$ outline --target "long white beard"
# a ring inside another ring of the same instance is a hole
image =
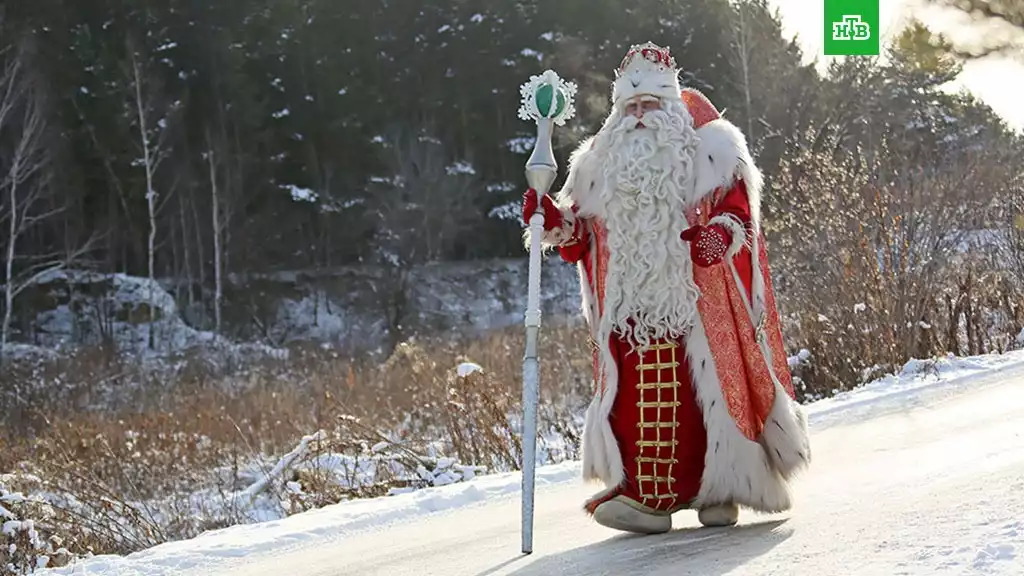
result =
[[[636,129],[637,118],[629,117],[618,120],[602,142],[603,184],[598,195],[608,234],[609,257],[604,302],[604,311],[598,329],[603,342],[615,331],[634,348],[645,349],[654,339],[686,335],[696,318],[699,291],[695,283],[688,245],[680,239],[680,234],[688,225],[685,214],[694,194],[694,153],[697,141],[691,118],[680,103],[666,102],[662,110],[645,114],[642,129]]]

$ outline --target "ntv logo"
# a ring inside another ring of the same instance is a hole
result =
[[[824,0],[823,42],[824,54],[828,56],[843,55],[878,55],[880,51],[879,32],[879,0]]]
[[[844,15],[842,21],[832,23],[832,39],[838,41],[865,41],[871,39],[870,25],[866,22],[862,21],[860,15]]]

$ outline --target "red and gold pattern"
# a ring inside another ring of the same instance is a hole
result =
[[[766,249],[762,237],[758,243],[760,271],[765,284],[765,302],[768,313],[760,326],[755,326],[748,313],[740,292],[741,287],[747,299],[751,299],[753,269],[750,249],[745,246],[732,260],[743,286],[738,286],[727,266],[717,266],[706,268],[694,267],[694,279],[702,295],[697,303],[724,395],[732,416],[747,439],[754,440],[760,435],[775,398],[774,383],[758,343],[758,331],[767,337],[772,352],[773,370],[790,396],[795,398],[781,334],[781,326],[775,301]],[[711,199],[707,199],[691,225],[706,225],[713,215]],[[742,183],[737,183],[731,193],[741,192]]]
[[[613,353],[620,361],[620,382],[610,418],[613,431],[621,449],[627,479],[616,495],[626,496],[632,504],[647,512],[668,514],[688,507],[699,491],[706,445],[706,437],[701,410],[691,389],[689,367],[680,341],[659,340],[641,354],[628,350],[628,345],[619,340],[613,340]]]
[[[586,509],[592,514],[599,504],[617,496],[643,512],[664,515],[689,507],[700,491],[707,447],[707,432],[684,345],[685,339],[659,340],[639,355],[614,335],[608,345],[616,364],[617,384],[609,421],[620,450],[626,480],[616,488],[588,502]],[[795,397],[783,343],[779,318],[763,236],[758,236],[756,269],[749,241],[728,262],[706,267],[692,266],[694,278],[699,291],[698,310],[721,391],[733,421],[747,439],[757,442],[775,401],[774,373],[791,399]],[[712,218],[729,214],[751,229],[751,214],[745,182],[738,180],[730,187],[717,190],[686,213],[688,226],[708,226]],[[584,225],[590,232],[589,250],[581,258],[588,286],[592,289],[598,318],[603,314],[609,256],[607,232],[602,221],[588,219]],[[720,116],[717,111],[701,93],[685,89],[682,94],[697,127]],[[763,287],[764,318],[753,320],[746,303],[753,300],[755,269]],[[604,397],[609,391],[606,381],[599,376],[599,351],[595,349],[593,361],[598,396]],[[758,341],[767,341],[772,365],[770,370]],[[722,246],[704,246],[717,252]]]
[[[616,77],[622,74],[635,56],[639,54],[643,58],[648,61],[669,69],[676,69],[677,65],[675,59],[671,56],[670,49],[666,47],[661,47],[651,42],[640,45],[633,45],[627,52],[620,63],[619,67],[615,71]]]
[[[720,115],[716,108],[704,94],[692,88],[687,88],[681,91],[681,96],[693,120],[694,127],[698,128],[709,122],[720,118]]]
[[[760,269],[765,285],[765,302],[768,313],[761,327],[755,326],[747,312],[740,290],[727,266],[721,265],[707,268],[693,267],[694,279],[702,295],[698,302],[698,308],[707,337],[719,380],[731,414],[746,437],[754,441],[760,434],[774,401],[775,391],[772,379],[757,342],[757,333],[762,332],[767,337],[772,352],[773,370],[791,397],[795,397],[781,334],[780,323],[763,240],[758,242]],[[589,221],[598,258],[584,258],[588,283],[595,288],[598,314],[602,314],[609,254],[607,242],[607,231],[600,221]],[[690,225],[705,225],[716,214],[711,202],[718,201],[718,208],[730,204],[731,197],[743,193],[742,184],[737,184],[729,194],[717,193],[688,215]],[[740,277],[747,300],[752,296],[752,267],[750,250],[746,246],[731,260]],[[598,358],[595,350],[593,373],[598,374]],[[606,392],[603,379],[598,385],[602,395]]]

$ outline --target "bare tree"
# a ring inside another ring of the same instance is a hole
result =
[[[62,212],[64,207],[57,205],[53,198],[48,165],[51,157],[45,139],[47,132],[46,112],[43,99],[45,94],[29,71],[27,41],[9,47],[2,53],[5,57],[0,72],[0,183],[2,214],[0,222],[6,221],[4,244],[4,312],[0,333],[0,363],[4,358],[4,350],[10,338],[14,299],[24,290],[46,275],[63,268],[90,249],[91,240],[65,254],[41,254],[27,255],[19,253],[19,238],[34,226]]]
[[[738,86],[744,99],[744,115],[746,119],[746,135],[751,141],[755,141],[754,128],[754,113],[752,105],[751,67],[753,56],[753,51],[757,49],[757,44],[754,31],[749,20],[749,3],[745,1],[734,3],[733,10],[734,17],[731,26],[732,33],[730,59],[739,76]]]
[[[158,216],[177,186],[167,186],[162,199],[157,190],[157,173],[162,163],[170,154],[170,124],[179,107],[164,102],[156,76],[145,63],[146,55],[137,47],[137,43],[130,39],[126,42],[127,52],[126,75],[131,87],[131,105],[138,134],[138,141],[145,178],[147,215],[148,219],[147,251],[147,274],[150,290],[149,323],[149,348],[155,347],[154,325],[156,318],[156,311],[152,303],[156,275],[155,262],[157,239]]]
[[[207,150],[206,155],[211,196],[211,210],[214,257],[214,275],[215,289],[214,302],[215,332],[220,333],[222,325],[222,305],[223,295],[222,272],[222,234],[225,226],[225,222],[221,214],[221,195],[218,183],[218,175],[216,154],[209,131],[207,131]]]
[[[403,324],[410,311],[411,268],[448,257],[459,239],[480,216],[472,198],[478,182],[470,161],[453,159],[443,143],[426,130],[402,127],[391,129],[386,140],[389,153],[389,171],[393,176],[377,183],[374,208],[378,220],[376,261],[382,265],[382,282],[374,288],[388,324],[390,346],[398,345],[403,335]]]

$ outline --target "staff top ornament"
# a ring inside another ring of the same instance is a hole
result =
[[[556,124],[561,126],[575,115],[573,100],[577,89],[576,83],[563,81],[554,71],[549,69],[540,75],[531,76],[530,81],[523,84],[521,88],[522,103],[519,112],[519,118],[525,121],[532,120],[536,122],[544,118],[549,118]]]

